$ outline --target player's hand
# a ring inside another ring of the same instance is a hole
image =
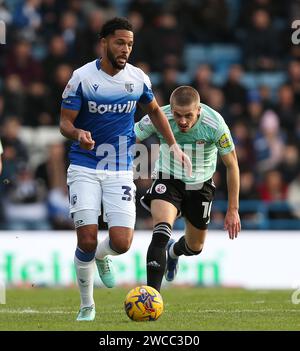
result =
[[[238,211],[234,209],[235,210],[228,209],[225,217],[224,226],[224,230],[227,230],[229,235],[229,238],[232,239],[237,238],[238,235],[241,230],[241,226],[240,219]]]
[[[91,134],[89,131],[80,130],[78,136],[78,140],[81,148],[87,150],[91,150],[93,149],[95,145],[95,141],[92,139]]]
[[[192,175],[192,164],[190,159],[188,155],[183,152],[180,148],[178,144],[174,144],[170,147],[170,151],[174,153],[174,158],[181,162],[183,166],[186,171],[186,173],[190,178]]]

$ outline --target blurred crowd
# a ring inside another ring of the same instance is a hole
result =
[[[104,22],[114,16],[127,16],[134,26],[135,42],[130,62],[140,67],[151,77],[155,94],[160,105],[168,104],[170,93],[180,84],[192,85],[199,91],[202,101],[221,113],[231,130],[237,150],[241,173],[241,200],[258,200],[262,203],[285,202],[288,206],[269,212],[272,219],[300,219],[300,164],[299,160],[300,132],[300,45],[293,44],[291,40],[293,20],[300,19],[300,2],[296,0],[181,0],[85,0],[0,0],[0,19],[6,23],[6,45],[0,45],[0,136],[3,147],[3,170],[0,183],[0,229],[73,229],[73,224],[68,215],[68,192],[66,186],[67,153],[69,145],[59,134],[58,125],[62,92],[74,69],[99,56],[99,32]],[[139,204],[139,199],[151,183],[151,179],[137,180],[137,229],[149,229],[152,225],[149,215]],[[220,162],[214,178],[217,187],[216,200],[226,200],[225,169]],[[259,216],[257,207],[242,213],[242,220],[255,222]],[[225,213],[215,208],[211,224],[222,222]],[[136,121],[142,117],[142,111],[136,110]],[[150,147],[151,140],[145,143]]]

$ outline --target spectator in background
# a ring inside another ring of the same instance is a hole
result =
[[[279,172],[282,174],[284,180],[287,184],[290,183],[300,174],[299,149],[297,145],[291,144],[289,144],[284,147],[283,154],[284,156],[281,162],[278,167]]]
[[[169,99],[173,91],[178,85],[177,79],[178,77],[178,70],[172,67],[167,67],[163,70],[162,75],[162,80],[160,84],[159,84],[157,88],[160,92],[163,99],[163,105],[169,104]]]
[[[23,120],[23,114],[25,107],[25,89],[20,78],[18,74],[12,74],[8,76],[4,79],[3,99],[4,103],[3,114],[6,115],[15,115],[20,116]]]
[[[150,46],[148,43],[148,50],[149,56],[147,57],[152,71],[159,72],[161,71],[163,67],[172,67],[179,70],[184,70],[182,57],[184,45],[184,38],[181,32],[178,28],[177,18],[172,13],[162,12],[155,19],[155,23],[154,28],[149,31],[149,35],[148,42],[152,42]]]
[[[39,181],[43,182],[48,190],[55,188],[63,188],[66,181],[66,170],[67,168],[66,151],[63,143],[57,143],[55,144],[49,145],[48,150],[48,155],[46,161],[39,165],[36,170],[35,176]]]
[[[268,213],[270,219],[291,219],[292,217],[291,212],[290,214],[290,209],[285,207],[283,202],[287,201],[287,195],[288,187],[286,183],[284,182],[282,174],[277,170],[268,170],[264,175],[264,179],[258,188],[260,195],[261,200],[268,203],[270,207]]]
[[[212,80],[212,72],[211,67],[207,64],[202,64],[198,66],[194,76],[194,81],[193,79],[192,85],[199,93],[201,97],[201,101],[206,104],[208,103],[209,97],[208,97],[210,89],[213,87]]]
[[[263,181],[260,185],[258,190],[259,190],[261,200],[266,201],[264,202],[275,201],[281,201],[286,200],[287,196],[287,185],[284,181],[282,175],[279,171],[273,169],[268,171],[264,174],[264,178]]]
[[[226,82],[223,88],[224,93],[226,102],[228,105],[230,115],[234,118],[238,118],[242,117],[245,113],[245,109],[247,100],[247,93],[246,89],[242,83],[241,84],[241,80],[243,73],[243,69],[241,65],[236,64],[229,67],[228,77]]]
[[[147,56],[149,48],[148,39],[148,34],[144,27],[144,21],[143,17],[139,12],[135,11],[131,11],[128,15],[128,20],[132,23],[135,41],[135,49],[132,53],[130,57],[130,61],[135,65],[137,65],[148,74],[150,71],[149,61]],[[147,65],[148,67],[145,71],[145,67],[141,67],[141,65]]]
[[[280,87],[278,93],[278,101],[276,109],[280,119],[280,125],[288,135],[292,138],[293,133],[294,134],[296,118],[294,117],[297,115],[295,103],[294,98],[294,93],[292,87],[286,84]]]
[[[252,165],[252,172],[254,172],[256,167],[255,160],[256,162],[255,154],[253,146],[253,136],[249,130],[249,126],[244,121],[240,120],[233,124],[232,129],[232,134],[235,147],[237,155],[241,169],[246,168],[248,165]]]
[[[35,41],[37,38],[37,33],[40,28],[41,24],[41,15],[39,9],[41,4],[41,0],[24,0],[17,6],[13,15],[13,24],[17,29],[22,31],[22,36],[31,42]]]
[[[279,10],[278,5],[278,1],[270,0],[243,0],[243,6],[241,6],[241,9],[239,18],[238,23],[238,27],[246,29],[250,27],[251,27],[251,20],[253,16],[254,13],[258,10],[262,10],[268,13],[268,14],[273,20],[275,15],[278,11]]]
[[[260,85],[257,92],[259,94],[260,100],[262,104],[263,108],[263,110],[267,110],[269,109],[274,110],[275,108],[275,107],[272,94],[273,94],[271,87],[266,85]]]
[[[66,44],[67,48],[67,58],[70,59],[74,58],[77,54],[76,47],[76,37],[77,31],[78,21],[77,17],[75,13],[71,11],[66,11],[61,15],[59,27],[59,33],[63,38]]]
[[[51,115],[53,116],[54,124],[58,126],[58,122],[60,113],[60,105],[56,103],[61,99],[61,95],[70,78],[72,74],[73,69],[71,65],[66,64],[62,64],[58,66],[57,67],[54,73],[54,78],[53,82],[54,83],[49,86],[51,94]]]
[[[245,117],[245,122],[249,123],[250,129],[253,133],[257,132],[259,128],[262,115],[264,110],[262,102],[260,96],[257,94],[253,95],[249,94],[251,96],[248,96],[247,113]]]
[[[54,35],[51,39],[48,46],[48,53],[46,57],[43,61],[43,65],[45,73],[45,83],[52,85],[54,80],[55,71],[59,65],[67,63],[71,63],[70,59],[67,56],[67,46],[64,39],[61,35]],[[78,51],[80,56],[81,51]],[[82,48],[79,49],[82,50]]]
[[[260,198],[260,195],[257,188],[256,183],[255,174],[254,176],[253,168],[248,168],[242,169],[241,167],[240,182],[240,200],[255,200],[258,202]],[[242,219],[242,225],[248,228],[255,228],[259,220],[259,215],[256,201],[250,208],[246,210],[240,211],[241,221]]]
[[[158,3],[151,0],[134,0],[130,2],[130,4],[128,10],[129,13],[133,11],[140,13],[147,27],[151,27],[157,14],[161,12],[161,5]]]
[[[41,65],[38,61],[33,58],[32,53],[32,49],[31,45],[28,41],[24,40],[20,40],[13,46],[13,50],[7,58],[5,65],[4,73],[5,77],[7,77],[13,74],[17,75],[21,80],[24,87],[35,81],[42,81],[43,77],[43,71]]]
[[[292,88],[294,96],[294,101],[298,110],[299,110],[300,106],[300,62],[295,60],[289,63],[288,68],[288,83]]]
[[[241,167],[241,176],[240,181],[241,179],[240,190],[240,200],[259,200],[260,198],[260,193],[259,193],[256,185],[256,181],[253,170],[252,168],[248,168],[242,169]]]
[[[104,12],[100,9],[95,9],[88,14],[87,21],[87,27],[80,29],[78,33],[77,32],[75,47],[76,45],[76,64],[80,65],[96,56],[97,57],[102,56],[98,53],[100,52],[99,43],[99,32],[104,22]]]
[[[231,40],[232,38],[229,28],[228,19],[229,14],[227,2],[224,0],[205,0],[201,1],[196,1],[192,2],[192,6],[190,9],[190,13],[189,20],[190,24],[188,26],[189,30],[188,34],[194,42],[199,42],[211,44],[209,43],[214,42],[226,42]],[[184,7],[182,10],[184,11]]]
[[[279,34],[272,23],[269,13],[264,10],[257,10],[253,13],[252,20],[252,26],[247,31],[242,43],[244,50],[244,62],[247,68],[247,69],[255,71],[271,71],[277,69],[279,66],[279,56],[281,52],[281,43]]]
[[[221,114],[229,127],[231,127],[233,121],[228,109],[227,105],[225,103],[225,98],[222,90],[218,88],[212,87],[208,92],[208,97],[207,95],[208,101],[208,105]]]
[[[23,125],[35,127],[49,125],[54,125],[55,123],[54,117],[50,113],[52,108],[50,99],[50,95],[46,87],[46,85],[41,82],[34,82],[29,85],[26,96],[26,100],[24,112],[24,120]]]
[[[261,119],[260,125],[260,129],[257,133],[254,140],[254,147],[257,160],[257,172],[265,172],[274,169],[281,161],[283,157],[284,139],[281,131],[279,127],[279,119],[275,112],[271,110],[267,110],[263,115]]]
[[[61,13],[65,10],[66,5],[65,2],[57,0],[43,0],[41,4],[40,10],[42,26],[41,29],[41,34],[46,40],[47,43],[50,38],[56,33],[59,23],[59,17]]]
[[[19,138],[19,136],[21,125],[20,120],[15,116],[8,116],[5,120],[1,129],[1,137],[3,148],[3,162],[4,170],[3,174],[6,178],[10,179],[14,178],[17,171],[17,167],[21,164],[28,163],[28,154],[25,146]]]

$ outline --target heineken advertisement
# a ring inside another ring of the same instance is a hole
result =
[[[300,257],[299,253],[300,241],[300,236],[289,232],[242,232],[239,238],[232,241],[225,232],[210,231],[203,252],[198,256],[180,258],[180,268],[176,280],[176,284],[183,284],[209,286],[224,286],[254,288],[293,288],[296,283],[300,281]],[[74,232],[13,232],[0,232],[0,283],[10,286],[29,285],[72,286],[76,281],[73,259],[76,244],[76,237]],[[144,231],[136,231],[131,249],[125,254],[113,258],[118,285],[146,283],[145,259],[147,249],[152,233]],[[177,239],[183,234],[175,231],[173,238]],[[95,273],[95,284],[101,285],[99,278]],[[99,240],[103,239],[106,233],[100,233]]]

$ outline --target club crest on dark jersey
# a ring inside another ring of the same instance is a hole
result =
[[[132,93],[134,89],[134,83],[130,82],[125,82],[125,88],[128,93]]]

